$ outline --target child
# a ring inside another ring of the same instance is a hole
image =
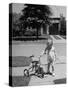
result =
[[[48,62],[47,70],[47,74],[52,74],[54,76],[55,75],[54,70],[54,62],[56,58],[56,56],[55,49],[53,45],[53,41],[50,37],[47,42],[46,47],[43,54],[47,54],[47,64]],[[52,73],[50,73],[50,66],[52,69]]]

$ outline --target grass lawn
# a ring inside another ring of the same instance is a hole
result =
[[[13,40],[22,41],[29,41],[34,40],[32,41],[39,40],[44,40],[42,39],[46,40],[49,36],[50,35],[47,35],[43,36],[38,36],[38,39],[37,36],[22,36],[12,37]]]
[[[9,65],[11,68],[14,67],[20,67],[29,66],[31,62],[31,59],[29,57],[21,56],[18,56],[14,57],[10,57],[10,60]],[[28,86],[30,79],[30,77],[18,76],[9,76],[10,80],[10,83],[12,80],[12,85],[13,87],[20,86]],[[9,73],[12,73],[12,69],[11,69]]]
[[[13,57],[10,56],[9,66],[12,67],[20,67],[29,66],[32,60],[28,57],[23,56],[19,56]]]

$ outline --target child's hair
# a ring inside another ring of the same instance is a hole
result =
[[[52,38],[48,38],[47,42],[47,46],[48,46],[52,47],[53,43],[53,39]]]
[[[29,57],[31,58],[35,56],[33,55],[31,56]]]

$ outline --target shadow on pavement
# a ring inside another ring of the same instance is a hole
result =
[[[55,85],[56,84],[66,84],[66,78],[61,78],[63,79],[57,79],[53,81]]]

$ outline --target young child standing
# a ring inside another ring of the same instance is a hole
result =
[[[55,76],[54,69],[54,63],[56,59],[55,47],[53,45],[53,39],[49,38],[47,42],[47,45],[45,49],[45,53],[47,53],[47,63],[48,61],[47,73],[50,73],[50,66],[52,69],[52,75]]]
[[[46,45],[46,47],[43,53],[44,54],[48,55],[47,56],[47,65],[48,63],[47,70],[47,74],[51,74],[51,75],[55,76],[54,69],[54,63],[56,59],[55,47],[53,45],[53,39],[49,38],[48,39]],[[52,74],[50,71],[50,66],[52,70]]]

